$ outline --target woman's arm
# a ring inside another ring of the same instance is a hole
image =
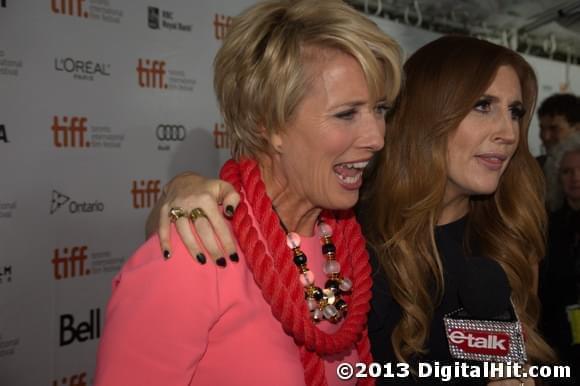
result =
[[[187,250],[172,227],[174,257],[169,262],[159,258],[158,239],[153,238],[140,248],[115,279],[113,293],[108,305],[103,334],[100,340],[94,386],[142,386],[149,385],[184,386],[189,384],[199,363],[207,349],[209,332],[220,314],[217,290],[218,267],[201,267],[191,259]]]
[[[240,199],[238,194],[230,184],[222,180],[208,179],[191,172],[186,172],[176,176],[164,187],[162,195],[149,215],[146,224],[146,234],[148,238],[157,231],[159,237],[161,248],[166,259],[171,256],[170,224],[169,211],[173,208],[182,208],[188,216],[194,208],[201,208],[207,217],[199,217],[192,222],[193,227],[187,226],[187,221],[180,221],[176,223],[179,236],[183,241],[191,256],[201,263],[206,257],[216,260],[227,257],[236,262],[235,245],[232,235],[223,216],[232,217]]]

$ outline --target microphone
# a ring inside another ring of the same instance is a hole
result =
[[[444,321],[451,356],[456,359],[499,362],[514,362],[525,363],[527,359],[522,326],[516,314],[510,299],[511,290],[506,274],[498,263],[491,259],[478,257],[468,257],[463,272],[459,280],[459,298],[463,307],[446,315]]]

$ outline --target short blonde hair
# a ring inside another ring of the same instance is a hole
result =
[[[258,3],[235,18],[214,60],[214,86],[230,141],[232,156],[237,159],[241,157],[255,157],[268,151],[267,135],[278,131],[292,119],[293,113],[305,94],[309,80],[304,68],[306,61],[318,56],[304,53],[307,48],[324,49],[335,49],[353,56],[361,66],[373,102],[385,97],[388,103],[393,101],[400,89],[402,56],[399,45],[379,29],[377,25],[340,0],[272,0]]]

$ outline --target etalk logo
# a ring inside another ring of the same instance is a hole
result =
[[[473,353],[485,355],[505,356],[509,354],[510,344],[510,338],[509,334],[500,332],[492,332],[477,330],[472,330],[452,329],[449,333],[449,341],[463,351],[469,353]]]

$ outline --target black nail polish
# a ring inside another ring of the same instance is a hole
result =
[[[229,257],[232,262],[237,262],[235,263],[239,262],[239,257],[237,253],[234,253],[229,256]]]
[[[168,250],[164,250],[163,252],[163,256],[165,260],[168,260],[171,256],[170,252]]]
[[[197,261],[201,264],[203,265],[206,264],[206,260],[207,262],[205,255],[202,253],[198,253],[196,256]]]
[[[234,207],[231,205],[227,205],[225,209],[225,214],[228,218],[232,218],[234,214]]]
[[[221,267],[224,268],[226,267],[227,263],[226,259],[223,257],[221,257],[216,260],[216,264]]]

